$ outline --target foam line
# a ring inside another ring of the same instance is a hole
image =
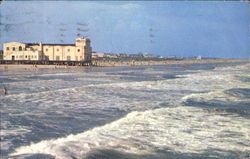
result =
[[[235,151],[244,153],[250,151],[250,140],[249,136],[250,128],[250,123],[244,118],[227,115],[228,116],[223,116],[207,112],[202,109],[186,107],[179,107],[177,108],[164,108],[142,112],[131,112],[125,117],[106,125],[75,135],[70,135],[66,137],[53,140],[46,140],[27,146],[19,147],[11,154],[12,156],[33,153],[42,153],[51,155],[61,159],[71,158],[73,156],[77,158],[82,158],[90,151],[96,149],[111,149],[124,152],[139,154],[152,153],[156,150],[169,150],[181,153],[202,153],[210,150],[222,149],[228,152],[235,152]],[[244,143],[240,145],[239,140]]]

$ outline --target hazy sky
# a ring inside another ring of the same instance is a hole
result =
[[[91,39],[93,51],[101,52],[124,53],[134,53],[145,52],[165,56],[183,56],[187,57],[199,55],[209,57],[244,58],[249,58],[249,17],[250,19],[248,2],[218,2],[192,1],[188,2],[172,1],[160,1],[156,2],[140,1],[105,2],[89,1],[55,1],[51,2],[47,1],[4,1],[0,6],[1,23],[0,27],[1,45],[5,42],[13,41],[24,42],[65,43],[74,43],[75,38],[81,36],[87,37]]]

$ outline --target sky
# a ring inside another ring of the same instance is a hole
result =
[[[249,24],[250,14],[248,2],[226,1],[187,1],[183,2],[179,1],[81,1],[5,1],[0,4],[0,49],[2,49],[2,44],[9,41],[26,42],[59,43],[74,43],[77,37],[85,37],[90,38],[93,51],[97,52],[118,53],[127,53],[131,54],[140,53],[148,53],[159,56],[172,56],[191,57],[195,56],[223,58],[250,58],[249,44],[250,42]]]

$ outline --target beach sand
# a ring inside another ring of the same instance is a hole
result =
[[[189,64],[207,63],[222,63],[239,62],[250,62],[248,59],[203,59],[199,60],[193,59],[186,59],[184,60],[172,60],[154,61],[119,61],[105,60],[107,61],[101,60],[93,60],[92,63],[95,66],[109,67],[112,66],[139,66],[156,65],[166,65],[179,64],[184,67],[188,67]]]
[[[92,63],[95,68],[95,66],[100,67],[110,67],[129,66],[133,66],[162,65],[167,65],[178,64],[182,67],[187,67],[191,64],[206,63],[221,63],[240,62],[250,62],[250,60],[246,59],[238,60],[240,59],[206,59],[198,60],[192,59],[189,59],[185,60],[173,60],[153,61],[123,61],[103,60],[93,60]],[[23,70],[23,69],[27,70],[42,69],[73,69],[81,67],[90,67],[88,66],[76,66],[56,65],[42,65],[18,64],[0,64],[0,70],[15,70],[19,69]]]
[[[23,70],[27,70],[42,69],[69,69],[78,68],[81,66],[74,66],[58,65],[32,65],[18,64],[20,65],[16,64],[1,64],[0,66],[0,70],[19,70],[17,69]]]

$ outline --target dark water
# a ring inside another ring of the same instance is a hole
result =
[[[178,65],[164,66],[119,67],[99,68],[18,70],[0,70],[0,77],[1,87],[7,87],[10,93],[6,96],[1,96],[1,158],[87,158],[91,159],[96,158],[202,158],[246,158],[250,153],[250,141],[249,137],[250,127],[250,101],[249,70],[245,63],[234,64],[226,63],[224,64],[197,64],[184,68]]]

